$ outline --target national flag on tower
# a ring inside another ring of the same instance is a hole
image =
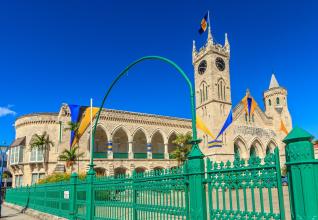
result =
[[[209,13],[208,11],[204,16],[201,21],[200,28],[198,31],[200,35],[204,33],[206,30],[208,25]]]

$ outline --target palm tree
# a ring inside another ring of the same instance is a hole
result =
[[[175,158],[178,162],[178,166],[180,166],[187,158],[190,151],[192,147],[191,140],[192,140],[192,136],[189,134],[179,134],[173,142],[173,143],[177,145],[176,150],[173,151],[171,155],[174,160]]]
[[[53,147],[54,145],[54,143],[50,140],[49,135],[45,132],[44,131],[42,135],[35,134],[35,136],[31,139],[30,146],[31,146],[31,150],[36,149],[42,151],[44,159],[45,157],[45,153],[49,151],[51,146]]]
[[[71,168],[71,172],[73,172],[73,166],[79,158],[83,156],[84,155],[83,151],[82,153],[78,153],[76,152],[79,148],[77,145],[69,150],[65,149],[62,153],[63,154],[59,155],[59,159],[66,162],[66,167],[70,167]]]

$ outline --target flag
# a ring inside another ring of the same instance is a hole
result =
[[[246,114],[250,115],[249,116],[253,114],[257,106],[257,102],[253,99],[255,98],[249,97],[247,94],[242,100],[241,102],[243,103]]]
[[[78,105],[68,105],[70,110],[71,118],[71,122],[73,123],[77,123],[79,119],[80,111],[80,106]],[[75,131],[71,131],[70,145],[72,145],[72,143],[74,139],[75,135]]]
[[[281,131],[283,131],[287,136],[288,132],[286,128],[285,125],[281,119],[280,130]]]
[[[72,143],[72,147],[77,143],[88,127],[90,123],[90,111],[91,107],[85,107],[85,109],[83,113],[81,118],[79,127],[77,133],[77,137],[75,137],[73,142]],[[92,117],[93,119],[99,110],[99,108],[93,107],[92,110]]]
[[[201,21],[200,28],[198,31],[200,35],[204,33],[206,31],[208,23],[208,12],[207,12],[204,17],[203,17]]]
[[[225,131],[231,124],[233,122],[233,118],[232,109],[231,109],[221,129],[216,138],[212,141],[208,142],[208,146],[209,148],[213,148],[222,147],[222,145],[223,141],[221,140],[217,140]]]
[[[221,148],[222,146],[223,141],[221,140],[214,140],[210,142],[208,142],[208,148]]]
[[[215,139],[215,138],[211,132],[206,126],[203,122],[200,117],[197,116],[196,119],[196,127],[201,130],[205,133],[207,134],[214,139]]]
[[[227,117],[227,118],[224,123],[223,126],[220,131],[216,138],[217,140],[218,138],[218,137],[224,133],[226,129],[230,126],[233,121],[232,109],[231,109]]]

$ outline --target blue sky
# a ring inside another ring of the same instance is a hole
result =
[[[99,104],[112,79],[127,65],[134,60],[145,55],[160,55],[172,59],[182,67],[193,81],[193,69],[191,61],[192,40],[196,40],[198,48],[206,41],[206,35],[199,36],[197,32],[201,19],[206,11],[210,10],[213,35],[217,42],[223,44],[224,40],[224,32],[228,33],[231,46],[231,80],[233,104],[237,104],[244,95],[247,87],[262,106],[262,93],[268,87],[272,71],[275,71],[279,83],[288,89],[289,108],[293,118],[293,123],[318,136],[317,97],[318,66],[317,62],[318,40],[318,3],[314,1],[269,0],[263,1],[246,0],[238,1],[177,0],[143,1],[59,1],[20,1],[4,0],[0,6],[0,73],[1,79],[0,108],[0,144],[4,141],[10,143],[15,135],[12,125],[16,117],[27,113],[38,112],[57,112],[63,102],[75,104],[88,105],[90,97],[94,98],[95,104]],[[183,80],[171,67],[159,62],[149,61],[132,69],[129,73],[116,87],[105,106],[111,108],[183,117],[190,118],[188,91]]]

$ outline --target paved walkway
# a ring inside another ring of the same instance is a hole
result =
[[[2,215],[1,220],[3,219],[10,220],[36,220],[36,218],[32,218],[31,216],[24,214],[23,214],[20,212],[16,210],[9,208],[5,206],[2,206]]]

